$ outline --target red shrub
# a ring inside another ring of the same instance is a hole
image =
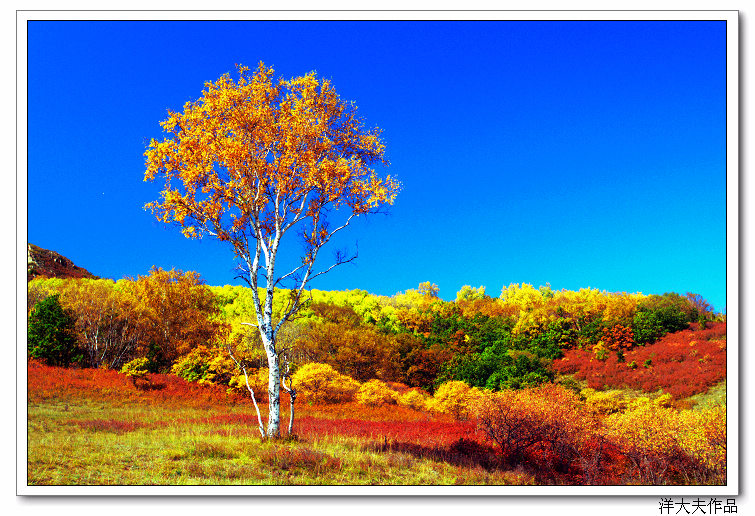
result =
[[[677,398],[683,398],[702,392],[726,378],[726,323],[715,323],[710,329],[695,331],[690,329],[666,335],[656,343],[642,347],[636,347],[624,353],[624,360],[620,362],[616,355],[611,355],[604,361],[597,360],[588,350],[566,350],[563,358],[553,362],[553,370],[563,374],[574,374],[577,379],[586,380],[589,387],[594,389],[625,387],[640,389],[647,392],[654,392],[661,388]]]
[[[620,350],[630,349],[634,344],[634,335],[632,329],[620,325],[616,325],[611,328],[603,328],[602,340],[607,347],[612,350]]]
[[[169,404],[177,402],[194,406],[218,403],[225,405],[247,401],[244,396],[227,392],[225,387],[210,385],[205,386],[186,381],[173,375],[159,374],[149,374],[147,378],[149,382],[138,390],[126,375],[113,370],[91,369],[70,369],[47,366],[35,361],[30,361],[27,368],[28,373],[27,384],[29,402],[53,398],[65,399],[74,398],[98,399],[103,401],[130,400],[152,404]]]

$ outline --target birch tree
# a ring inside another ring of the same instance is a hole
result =
[[[379,128],[366,128],[353,103],[342,100],[328,80],[319,80],[314,72],[293,79],[274,78],[274,70],[261,63],[255,70],[237,65],[238,77],[235,81],[227,73],[214,82],[207,82],[198,100],[184,104],[183,112],[170,112],[161,124],[166,135],[162,141],[152,140],[147,148],[145,181],[163,177],[165,184],[158,200],[147,205],[160,221],[178,224],[187,238],[213,237],[230,244],[236,257],[238,275],[252,289],[255,322],[269,365],[269,412],[266,436],[279,436],[281,372],[276,341],[281,328],[301,307],[303,291],[313,279],[356,257],[339,252],[324,266],[316,266],[322,248],[357,217],[369,214],[393,202],[400,184],[390,176],[380,177],[373,167],[388,165],[384,157],[385,148]],[[283,243],[298,237],[304,247],[298,260],[282,271],[277,268]],[[273,318],[273,299],[279,286],[292,289],[282,316]]]

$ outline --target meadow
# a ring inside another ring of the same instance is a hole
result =
[[[295,427],[298,437],[264,442],[256,431],[256,415],[248,399],[212,386],[201,387],[171,375],[153,375],[150,388],[138,389],[123,375],[113,371],[54,368],[33,362],[29,367],[28,444],[29,485],[341,485],[526,484],[534,482],[531,475],[497,469],[459,448],[459,442],[479,435],[473,423],[455,421],[449,417],[431,417],[426,413],[403,407],[368,407],[355,403],[319,406],[303,403]],[[478,453],[486,449],[481,445],[475,446]]]

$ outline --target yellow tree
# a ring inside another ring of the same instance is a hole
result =
[[[391,177],[380,178],[372,166],[387,165],[379,128],[367,129],[357,114],[355,105],[340,98],[328,80],[319,80],[314,73],[290,79],[274,78],[274,70],[261,63],[255,71],[240,65],[236,82],[227,73],[214,82],[207,82],[199,100],[185,103],[182,113],[172,112],[161,124],[167,135],[161,142],[152,140],[146,151],[146,181],[162,176],[166,182],[160,199],[147,205],[161,221],[177,223],[188,238],[208,236],[230,243],[234,251],[240,277],[252,288],[257,328],[269,363],[269,411],[267,437],[279,436],[280,406],[280,366],[276,338],[283,324],[300,308],[302,292],[314,278],[355,257],[337,253],[331,266],[314,269],[320,249],[337,233],[349,225],[355,217],[374,212],[393,201],[400,185]],[[299,261],[280,274],[276,267],[282,240],[290,234],[299,235],[304,247]],[[279,318],[273,319],[273,300],[276,288],[291,285],[287,307]],[[264,295],[258,294],[260,281],[264,282]],[[336,217],[333,224],[328,215]]]
[[[154,266],[146,276],[140,276],[134,281],[126,281],[124,286],[138,299],[142,315],[142,322],[147,334],[144,344],[148,344],[148,348],[139,351],[149,354],[152,363],[161,371],[167,370],[179,358],[198,346],[210,343],[224,333],[223,325],[218,321],[219,310],[215,297],[197,272],[174,269],[167,271]]]

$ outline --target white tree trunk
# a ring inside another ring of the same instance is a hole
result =
[[[268,387],[269,403],[268,417],[267,438],[276,438],[280,436],[280,373],[279,360],[274,348],[274,342],[270,347],[266,347],[269,370],[269,383]]]

